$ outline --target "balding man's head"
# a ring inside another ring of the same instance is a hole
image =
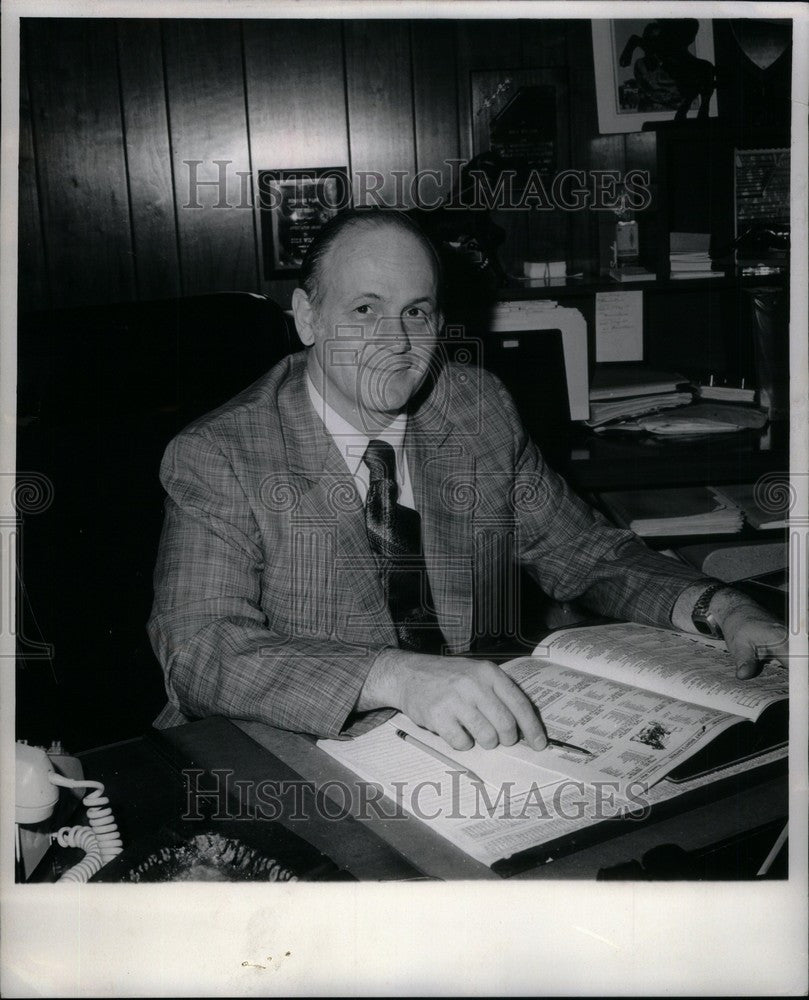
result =
[[[377,208],[347,209],[339,213],[320,229],[307,251],[300,270],[299,283],[313,306],[317,306],[321,297],[322,284],[328,273],[330,251],[345,240],[361,240],[364,233],[380,229],[389,230],[393,239],[402,234],[407,234],[421,244],[435,270],[438,289],[440,297],[443,277],[443,270],[440,258],[432,243],[417,224],[400,210]]]
[[[301,342],[310,347],[308,374],[328,404],[357,428],[383,427],[404,408],[425,381],[432,361],[442,320],[439,302],[440,266],[434,250],[420,229],[400,213],[378,211],[342,213],[327,225],[310,248],[301,278],[301,285],[293,294],[293,309]]]

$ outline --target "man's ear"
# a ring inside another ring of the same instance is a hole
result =
[[[292,307],[296,328],[301,342],[307,347],[313,345],[315,340],[314,329],[314,310],[308,296],[303,288],[298,287],[293,291],[292,300]]]

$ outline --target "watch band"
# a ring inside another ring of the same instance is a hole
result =
[[[723,639],[723,633],[716,620],[709,612],[709,607],[712,599],[716,592],[727,587],[723,582],[716,582],[709,585],[702,593],[695,604],[692,613],[692,622],[699,633],[719,639]]]

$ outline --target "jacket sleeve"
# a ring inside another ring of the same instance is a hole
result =
[[[696,582],[714,582],[702,574],[648,548],[633,532],[616,528],[575,494],[568,484],[546,464],[539,450],[526,434],[509,394],[500,383],[495,381],[505,416],[510,425],[515,459],[515,476],[513,502],[517,525],[517,546],[519,558],[547,595],[557,600],[579,599],[591,609],[605,616],[671,628],[671,616],[676,600],[685,589]]]
[[[167,493],[162,534],[154,577],[154,604],[147,628],[154,651],[162,665],[169,702],[187,718],[217,715],[264,722],[285,729],[332,737],[361,732],[386,719],[392,712],[378,711],[356,716],[352,713],[367,675],[380,650],[349,647],[322,640],[283,636],[271,631],[261,605],[260,580],[265,557],[255,517],[231,464],[216,443],[202,434],[186,431],[168,445],[161,468],[161,480]]]

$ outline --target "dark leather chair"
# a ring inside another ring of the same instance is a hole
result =
[[[21,586],[18,592],[18,736],[39,743],[60,737],[71,751],[132,737],[145,730],[164,703],[162,675],[144,631],[152,600],[152,574],[162,520],[163,493],[157,473],[167,441],[192,419],[218,406],[257,379],[281,358],[302,346],[280,307],[266,297],[245,293],[227,293],[179,299],[32,313],[21,316],[18,337],[18,478],[34,478],[37,488],[52,494],[50,503],[18,504]]]

